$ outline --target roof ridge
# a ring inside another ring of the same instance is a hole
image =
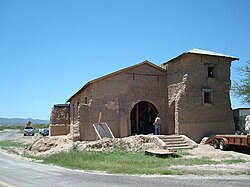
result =
[[[159,70],[160,71],[165,72],[165,69],[161,68],[163,67],[158,66],[155,64],[147,60],[145,60],[141,62],[125,68],[112,72],[98,78],[91,80],[88,82],[83,86],[82,86],[80,90],[79,90],[68,99],[67,102],[68,102],[76,95],[82,91],[91,84],[92,84],[98,81],[105,79],[109,77],[114,76],[123,72],[125,72],[138,67],[144,64],[146,64],[154,68]]]

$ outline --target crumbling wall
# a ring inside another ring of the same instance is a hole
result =
[[[186,90],[186,82],[188,77],[186,73],[183,77],[181,82],[174,84],[173,84],[168,87],[168,91],[169,109],[170,107],[169,113],[169,117],[168,121],[169,125],[169,129],[174,129],[169,131],[175,134],[179,134],[179,111],[182,98],[185,94]]]
[[[49,132],[51,136],[63,135],[67,135],[70,131],[70,128],[69,123],[70,125],[69,116],[69,105],[54,105],[54,107],[52,109],[50,119],[50,123]]]
[[[72,140],[75,141],[79,141],[80,139],[80,123],[81,125],[80,120],[80,114],[79,110],[80,106],[78,106],[77,114],[76,117],[77,117],[76,120],[72,121],[72,123],[70,125],[70,132],[72,136]]]

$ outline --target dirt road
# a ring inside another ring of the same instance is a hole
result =
[[[22,133],[17,133],[20,131],[18,130],[2,130],[4,131],[0,131],[0,140],[13,140],[21,138],[23,135]]]
[[[36,139],[37,134],[34,136],[24,136],[24,134],[18,130],[14,129],[8,130],[10,129],[5,129],[7,130],[0,131],[0,141],[5,140],[12,140],[20,142],[27,144],[32,144]]]

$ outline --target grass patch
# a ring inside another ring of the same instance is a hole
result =
[[[151,156],[146,156],[143,152],[139,152],[133,153],[124,151],[104,152],[86,152],[70,151],[69,153],[63,152],[53,155],[46,157],[35,157],[36,159],[43,160],[44,163],[55,164],[64,167],[75,169],[92,170],[105,171],[109,173],[137,174],[147,174],[176,175],[180,175],[187,174],[187,172],[182,170],[177,170],[171,169],[168,167],[175,165],[190,165],[213,164],[219,164],[219,162],[213,161],[206,158],[191,158],[187,159],[179,157],[180,158],[174,158],[170,157],[165,159]]]
[[[191,155],[188,151],[178,151],[178,155],[182,156],[186,156]]]
[[[129,152],[122,150],[117,149],[112,152],[104,152],[82,151],[77,151],[77,149],[72,147],[71,152],[63,152],[55,154],[48,156],[36,156],[24,155],[24,156],[38,160],[39,160],[46,164],[52,164],[68,168],[75,169],[85,170],[90,171],[104,171],[108,173],[136,174],[141,174],[152,175],[156,174],[161,175],[179,175],[192,174],[196,175],[219,174],[224,174],[224,171],[211,171],[211,172],[203,170],[185,170],[185,167],[180,167],[183,169],[172,167],[173,166],[187,166],[219,164],[223,163],[228,164],[234,164],[247,162],[242,159],[234,159],[221,161],[217,161],[210,159],[206,157],[198,158],[185,158],[185,155],[190,155],[187,151],[182,151],[178,152],[176,157],[158,158],[160,157],[144,155],[146,154],[143,151],[139,152]],[[8,141],[0,141],[0,147],[9,150],[15,151],[14,147],[25,147],[29,146],[22,143],[9,140]],[[239,172],[237,171],[233,172],[233,171],[228,174],[237,175],[243,174],[250,175],[249,169],[246,171]]]
[[[2,131],[6,129],[17,129],[21,130],[22,129],[23,131],[24,126],[20,125],[0,125],[0,131]]]
[[[244,163],[246,162],[246,160],[240,159],[231,159],[229,160],[224,160],[223,162],[226,164],[231,164]]]
[[[232,172],[229,174],[234,175],[250,175],[250,170],[245,170],[247,171],[242,171]]]

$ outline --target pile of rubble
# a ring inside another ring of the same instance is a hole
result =
[[[49,137],[37,136],[35,141],[34,142],[30,147],[26,147],[24,151],[25,154],[36,156],[48,155],[58,153],[62,151],[68,151],[72,148],[73,144],[73,141],[68,138],[68,136],[53,136]]]
[[[138,136],[133,136],[122,138],[117,138],[113,139],[107,138],[101,140],[95,141],[85,142],[81,142],[79,141],[75,143],[76,147],[77,150],[84,151],[106,151],[121,150],[125,150],[131,152],[148,149],[150,148],[155,149],[160,147],[159,142],[158,144],[158,139],[152,136],[140,135],[136,135]]]
[[[38,136],[33,144],[29,147],[25,148],[24,153],[35,156],[41,156],[53,154],[58,153],[64,151],[69,151],[73,149],[80,151],[105,151],[124,150],[132,152],[142,150],[151,149],[155,149],[160,148],[160,143],[159,145],[158,139],[152,136],[142,135],[136,135],[138,136],[133,136],[122,138],[117,138],[113,139],[107,138],[95,141],[81,141],[73,142],[71,136],[56,136],[48,137]]]

